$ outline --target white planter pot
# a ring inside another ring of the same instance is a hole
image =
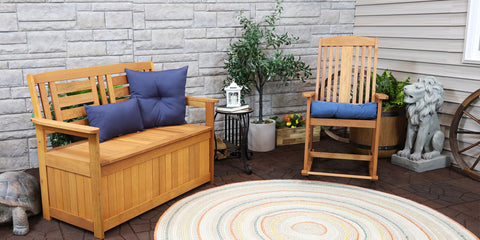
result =
[[[271,122],[266,124],[257,124],[250,121],[248,136],[248,149],[257,152],[266,152],[271,151],[275,149],[275,121],[270,119]]]

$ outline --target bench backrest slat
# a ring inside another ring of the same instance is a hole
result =
[[[130,92],[125,72],[126,68],[138,71],[153,71],[153,62],[140,62],[138,63],[129,63],[83,68],[62,70],[36,74],[28,74],[27,78],[32,96],[32,102],[35,116],[86,125],[88,122],[83,104],[96,105],[112,103],[124,101],[130,98]]]

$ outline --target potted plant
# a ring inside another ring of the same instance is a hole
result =
[[[403,88],[410,83],[410,78],[398,81],[389,70],[385,70],[381,75],[377,74],[376,92],[388,95],[389,99],[382,102],[382,113],[379,146],[379,157],[385,158],[402,149],[402,144],[404,144],[406,129],[406,120]],[[371,144],[370,142],[372,131],[371,129],[353,128],[350,131],[350,142],[355,152],[360,153],[365,153],[369,151]]]
[[[240,86],[242,86],[242,95],[249,94],[253,88],[257,91],[259,100],[258,111],[259,116],[257,121],[250,124],[249,133],[249,149],[256,151],[269,151],[274,149],[275,145],[275,125],[273,120],[264,120],[263,105],[263,96],[265,84],[271,81],[280,81],[287,86],[289,80],[298,79],[305,81],[311,74],[309,66],[299,58],[295,58],[292,54],[287,54],[283,51],[283,47],[291,44],[299,39],[287,33],[281,33],[277,32],[276,25],[279,20],[283,9],[281,5],[282,0],[277,0],[276,7],[272,14],[267,16],[262,23],[257,23],[242,14],[239,17],[239,21],[242,27],[242,36],[234,43],[230,44],[225,63],[225,68],[229,75],[223,84],[227,85],[233,80]],[[266,132],[262,132],[261,128],[267,128]]]

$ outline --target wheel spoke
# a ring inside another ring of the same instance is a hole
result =
[[[480,155],[476,160],[474,164],[470,167],[471,171],[472,169],[473,171],[476,166],[480,161]]]
[[[463,153],[463,152],[468,150],[476,146],[480,145],[480,141],[477,142],[459,151],[459,153]]]
[[[470,117],[472,119],[479,124],[480,124],[480,120],[475,117],[471,114],[465,110],[464,109],[463,113]]]

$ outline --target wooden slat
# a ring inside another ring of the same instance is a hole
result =
[[[105,80],[104,77],[109,78],[107,77],[111,75],[109,75],[103,76],[105,75],[101,75],[97,76],[97,82],[100,95],[101,103],[102,104],[108,104],[106,89],[105,82],[106,82],[106,78]]]
[[[81,91],[87,90],[91,90],[91,85],[90,80],[80,80],[78,81],[62,83],[57,83],[57,93],[59,94],[63,94]]]
[[[342,46],[349,46],[368,45],[373,45],[375,42],[373,38],[372,38],[357,36],[353,42],[348,36],[337,36],[339,37],[334,37],[322,39],[322,46],[329,47]]]
[[[340,54],[341,48],[337,47],[335,47],[335,54],[334,63],[335,69],[333,73],[334,77],[333,80],[333,85],[327,90],[332,91],[333,89],[332,100],[334,102],[338,102],[338,95],[337,90],[338,92],[339,81],[338,76],[340,69],[339,67],[341,59],[339,58]]]
[[[118,75],[120,76],[115,76],[111,77],[112,81],[112,86],[115,86],[128,84],[127,76],[125,75]]]
[[[316,89],[320,89],[319,88],[318,84],[319,86],[320,84],[321,88],[320,98],[318,98],[318,92],[316,92],[315,99],[316,100],[325,100],[325,87],[327,86],[324,81],[326,81],[327,69],[327,52],[329,48],[327,47],[321,51],[323,51],[323,61],[322,65],[323,65],[321,69],[322,69],[322,77],[319,79],[317,74],[317,81],[316,85],[317,85]],[[319,64],[317,70],[317,72],[320,71],[320,63],[322,60],[322,58],[320,54],[319,54],[318,58]],[[318,48],[321,48],[321,44],[320,47]],[[319,52],[321,52],[320,49]],[[328,80],[327,83],[328,85]]]
[[[95,76],[107,74],[113,74],[124,73],[126,68],[133,70],[139,71],[148,70],[148,71],[153,70],[153,62],[137,62],[135,63],[127,63],[110,65],[91,67],[72,69],[54,71],[36,74],[34,75],[35,83],[44,83],[54,81],[62,81],[66,80],[75,79],[87,78],[91,76]]]
[[[352,70],[353,62],[352,64],[353,56],[353,47],[349,46],[342,48],[341,63],[341,73],[339,85],[339,102],[349,103],[350,102],[352,77]]]
[[[368,48],[367,46],[367,54],[366,52],[367,60],[367,69],[366,73],[367,73],[365,80],[364,79],[365,85],[365,98],[363,102],[361,103],[371,102],[371,97],[372,97],[371,93],[371,89],[372,89],[376,86],[371,86],[372,84],[370,80],[372,68],[372,59],[373,49],[370,45]]]
[[[63,110],[62,109],[62,114],[65,120],[68,120],[76,118],[83,117],[87,115],[84,107],[82,105],[81,107],[71,108]]]
[[[144,163],[145,167],[145,195],[146,199],[150,199],[154,196],[153,181],[153,159],[152,159]]]
[[[307,173],[310,175],[324,176],[335,177],[353,178],[362,179],[370,180],[373,178],[370,176],[355,175],[349,174],[340,174],[336,173],[318,172],[308,171]]]
[[[86,196],[85,189],[85,184],[84,179],[85,177],[78,175],[76,175],[76,187],[77,191],[76,193],[76,197],[78,204],[78,216],[84,218],[86,218],[87,214],[86,214],[88,206],[85,203],[85,194]]]
[[[62,108],[77,105],[84,105],[82,104],[93,102],[94,104],[92,105],[99,105],[98,96],[93,92],[90,92],[86,93],[68,96],[58,98],[58,102],[61,109]]]
[[[74,216],[60,209],[55,208],[51,208],[52,216],[55,218],[60,220],[80,227],[90,231],[93,231],[93,222],[90,220],[80,217]]]
[[[320,152],[310,152],[311,156],[315,158],[326,158],[333,159],[331,158],[338,159],[352,160],[359,161],[370,161],[372,158],[373,157],[369,155],[351,154],[340,153]]]
[[[147,199],[146,196],[147,195],[146,190],[147,192],[146,185],[146,162],[142,162],[144,163],[139,164],[138,171],[138,183],[137,187],[139,191],[139,196],[138,200],[140,202],[138,203],[143,202]]]
[[[106,78],[106,80],[108,92],[110,103],[116,103],[116,97],[114,89],[114,85],[113,80],[111,75],[107,75]]]
[[[132,176],[132,168],[127,168],[122,170],[123,171],[124,181],[124,189],[125,195],[124,193],[125,198],[124,201],[124,205],[126,209],[131,208],[133,205],[133,195]]]
[[[80,174],[84,176],[90,176],[88,156],[84,156],[84,153],[77,151],[71,151],[68,149],[61,151],[51,151],[46,154],[47,158],[46,162],[47,166],[52,167],[56,169],[60,169],[69,172],[74,172]]]
[[[51,103],[53,107],[54,112],[55,120],[59,121],[63,121],[64,120],[62,117],[61,113],[61,109],[60,104],[58,98],[58,94],[56,88],[56,84],[52,82],[49,82],[49,87],[51,95],[50,94],[51,99]]]
[[[351,126],[367,128],[374,128],[375,124],[375,120],[363,120],[343,119],[336,119],[316,118],[312,118],[311,121],[312,121],[312,125],[329,126],[349,127]]]
[[[131,167],[132,175],[132,201],[133,205],[137,205],[139,202],[139,188],[138,190],[139,182],[139,164],[135,164],[135,165]]]
[[[64,209],[63,191],[61,182],[62,183],[63,183],[62,178],[62,171],[58,170],[55,170],[54,173],[55,182],[58,184],[54,185],[55,197],[56,197],[55,202],[57,203],[56,205],[58,209]]]
[[[354,67],[353,80],[353,92],[352,103],[354,104],[359,103],[358,96],[358,92],[363,90],[360,90],[362,89],[356,90],[359,86],[358,85],[359,77],[358,79],[359,69],[360,47],[358,46],[355,47],[355,52],[354,56],[355,56],[354,60],[354,64],[353,69]]]
[[[128,96],[130,95],[130,91],[129,87],[118,87],[120,88],[116,88],[112,91],[114,92],[114,96],[117,98],[121,97]]]
[[[331,72],[332,73],[333,72],[332,68],[334,59],[333,54],[333,52],[334,48],[330,47],[329,50],[329,59],[333,59],[329,61],[328,60],[328,64],[327,77],[328,78],[327,83],[326,94],[327,94],[325,102],[326,101],[332,101],[331,91],[332,87],[332,81],[333,81]]]

